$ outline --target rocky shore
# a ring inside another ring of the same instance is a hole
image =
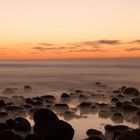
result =
[[[29,98],[24,96],[14,95],[14,91],[17,90],[12,88],[7,88],[3,90],[2,96],[0,98],[0,140],[70,140],[74,139],[75,133],[75,128],[68,122],[73,119],[86,119],[90,113],[90,115],[98,114],[98,116],[106,121],[107,118],[109,118],[113,121],[115,125],[109,124],[104,125],[104,132],[95,128],[94,127],[94,123],[92,128],[87,129],[84,133],[88,136],[82,139],[85,140],[140,140],[140,92],[136,88],[123,86],[118,89],[110,91],[102,92],[102,90],[107,87],[99,82],[97,82],[94,84],[100,88],[96,93],[89,91],[85,91],[80,89],[76,89],[69,93],[62,93],[60,98],[48,94],[40,96]],[[32,87],[27,85],[23,89],[26,94],[31,94],[29,93],[33,91]],[[132,123],[137,125],[137,128],[133,128],[129,126],[123,124],[124,121]],[[10,94],[10,97],[6,96]]]

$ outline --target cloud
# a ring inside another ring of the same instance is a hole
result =
[[[51,50],[49,51],[53,50],[51,51],[55,50],[53,51],[58,50],[56,51],[60,50],[63,50],[67,48],[63,47],[33,47],[32,49],[40,51],[44,51]]]
[[[97,41],[98,43],[99,44],[103,44],[114,45],[121,44],[120,40],[101,40]]]
[[[104,44],[111,45],[115,45],[123,43],[119,40],[100,40],[94,41],[96,40],[92,41],[86,41],[73,44],[73,45],[78,46],[93,46],[95,48],[100,48],[100,46],[98,45]]]
[[[140,48],[138,47],[134,47],[126,49],[126,51],[140,51]]]
[[[40,43],[37,45],[44,46],[54,46],[54,44],[48,43]]]
[[[133,43],[140,43],[140,39],[139,40],[135,40],[131,42]]]
[[[105,52],[105,50],[101,49],[81,49],[77,50],[70,50],[70,52]]]
[[[43,47],[33,47],[34,50],[43,51],[45,51],[47,49]]]

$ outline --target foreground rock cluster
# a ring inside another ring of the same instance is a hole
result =
[[[3,92],[3,96],[0,97],[0,140],[72,140],[74,137],[75,130],[68,122],[73,119],[87,118],[89,114],[92,115],[98,114],[99,117],[105,119],[110,118],[117,125],[112,125],[108,124],[104,126],[105,133],[95,129],[93,123],[93,128],[89,128],[86,133],[88,137],[84,140],[140,140],[140,94],[138,90],[132,87],[126,87],[124,86],[116,90],[105,90],[108,92],[101,92],[107,87],[98,82],[95,84],[102,89],[95,92],[84,91],[77,89],[70,93],[61,93],[59,101],[54,95],[46,95],[35,97],[30,98],[26,98],[23,96],[16,96],[6,97],[7,94],[13,95],[15,89],[6,88]],[[124,121],[132,123],[137,125],[137,128],[131,128],[122,124]],[[25,86],[24,91],[28,93],[32,92],[32,88],[29,86]],[[33,120],[33,125],[27,120]],[[75,106],[71,106],[72,103]],[[62,120],[58,118],[64,118]]]

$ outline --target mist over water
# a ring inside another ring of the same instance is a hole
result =
[[[32,87],[36,89],[36,92],[40,92],[40,94],[44,92],[45,91],[50,91],[59,90],[61,91],[75,88],[86,89],[92,89],[95,82],[98,81],[108,85],[118,87],[116,86],[126,85],[130,85],[134,86],[138,88],[140,81],[140,59],[138,58],[136,59],[83,59],[75,60],[77,59],[71,60],[57,60],[35,61],[0,61],[0,91],[4,88],[9,87],[20,88],[20,87],[25,85],[29,85],[34,86]]]
[[[16,88],[15,95],[22,95],[26,97],[32,97],[44,95],[49,94],[56,95],[54,96],[59,97],[62,92],[67,92],[69,93],[77,89],[81,89],[85,91],[90,91],[94,93],[100,94],[100,89],[102,94],[107,93],[108,95],[108,91],[116,89],[124,85],[129,86],[133,86],[139,89],[140,85],[140,58],[134,59],[81,59],[63,60],[29,61],[0,61],[0,96],[7,96],[2,92],[6,88]],[[68,122],[74,127],[76,133],[74,139],[75,140],[86,138],[86,133],[85,135],[86,130],[90,128],[94,128],[99,130],[104,131],[105,124],[114,124],[110,118],[106,119],[102,119],[97,115],[89,115],[88,118],[74,119]],[[29,85],[34,89],[30,94],[24,93],[23,88],[25,85]],[[96,87],[94,82],[100,82],[107,87],[106,88]],[[137,125],[124,121],[123,124],[136,128]],[[74,103],[74,105],[78,105],[78,103]]]

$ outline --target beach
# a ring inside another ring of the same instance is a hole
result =
[[[21,117],[26,118],[30,122],[31,126],[34,126],[34,122],[32,117],[35,110],[37,109],[46,108],[51,110],[61,119],[69,123],[74,128],[75,132],[73,140],[85,139],[88,137],[86,133],[88,129],[96,129],[102,132],[104,137],[106,131],[105,126],[110,125],[125,125],[133,129],[139,128],[139,103],[135,98],[140,98],[139,92],[140,88],[140,63],[139,58],[128,58],[123,59],[119,58],[120,59],[89,59],[57,60],[35,61],[0,61],[0,93],[1,99],[5,104],[5,106],[1,106],[1,114],[5,113],[4,117],[0,114],[0,119],[1,123],[5,122],[8,119],[12,118]],[[125,92],[125,90],[130,90],[130,92]],[[13,109],[10,107],[16,107]]]

